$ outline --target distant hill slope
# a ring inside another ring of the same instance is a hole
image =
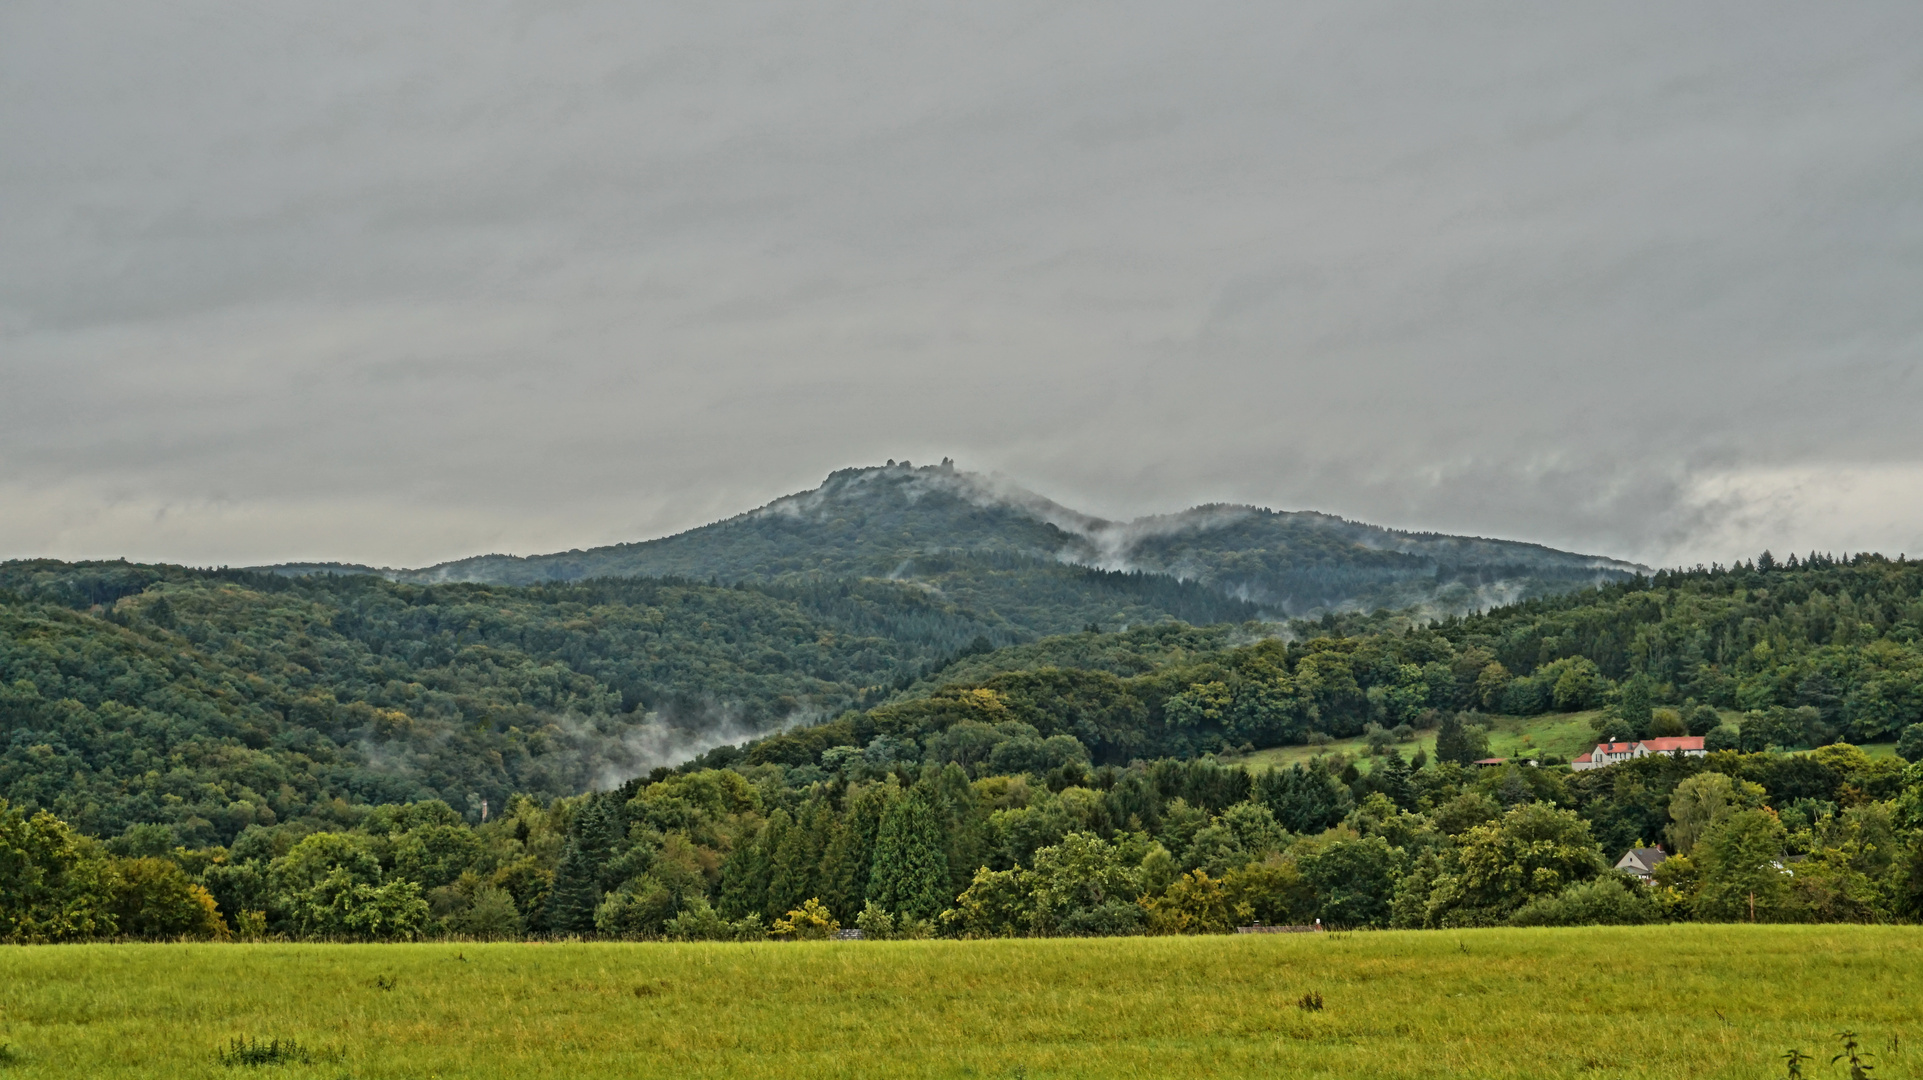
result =
[[[225,842],[245,824],[327,814],[329,805],[441,798],[460,808],[484,799],[497,808],[515,791],[555,797],[613,783],[712,746],[878,700],[948,662],[1014,640],[1011,630],[976,618],[922,589],[877,580],[721,588],[671,579],[602,580],[521,588],[473,584],[422,586],[340,574],[296,577],[110,562],[0,562],[0,800],[53,810],[91,832],[110,835],[134,821],[168,821],[193,842]]]
[[[484,555],[416,570],[374,570],[398,581],[426,584],[457,582],[531,584],[603,577],[664,576],[731,582],[771,583],[816,578],[885,578],[922,584],[988,619],[1040,634],[1174,617],[1197,624],[1348,610],[1415,607],[1443,616],[1624,579],[1643,569],[1630,563],[1516,542],[1389,530],[1318,513],[1217,505],[1127,522],[1111,522],[1075,511],[1034,493],[944,463],[933,467],[899,464],[837,471],[816,489],[785,497],[752,512],[662,539],[531,557]],[[304,564],[270,568],[281,573],[368,572],[368,568]]]

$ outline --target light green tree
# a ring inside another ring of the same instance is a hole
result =
[[[1669,812],[1672,822],[1666,831],[1676,854],[1689,855],[1706,830],[1740,810],[1761,806],[1766,792],[1757,784],[1735,780],[1720,772],[1705,772],[1684,780],[1677,785],[1670,799]]]
[[[1491,925],[1506,920],[1511,913],[1533,900],[1555,896],[1570,885],[1592,879],[1604,871],[1605,861],[1588,823],[1572,812],[1539,801],[1518,805],[1491,824],[1475,826],[1463,833],[1454,852],[1437,876],[1423,918],[1424,924],[1440,926]]]
[[[104,851],[48,812],[41,811],[29,817],[0,798],[0,941],[22,943],[71,941],[115,934],[117,928],[111,908],[113,897],[113,873]]]
[[[1774,918],[1783,907],[1789,891],[1789,878],[1781,863],[1786,831],[1774,813],[1767,809],[1750,809],[1735,812],[1706,829],[1691,856],[1701,869],[1701,880],[1693,904],[1694,913],[1701,919],[1721,921],[1765,921]]]

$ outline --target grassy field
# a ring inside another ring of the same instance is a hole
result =
[[[1490,727],[1490,748],[1495,757],[1528,757],[1540,754],[1554,754],[1566,761],[1592,748],[1596,742],[1592,722],[1598,713],[1593,711],[1521,717],[1493,715],[1485,718]],[[1220,758],[1225,762],[1239,763],[1258,768],[1273,765],[1284,767],[1329,753],[1348,753],[1357,757],[1358,769],[1367,773],[1369,765],[1365,741],[1359,737],[1333,741],[1320,747],[1299,745],[1270,748],[1243,755]],[[1436,730],[1419,731],[1410,742],[1396,744],[1406,759],[1419,748],[1433,756]]]
[[[1821,1057],[1806,1077],[1844,1075],[1828,1063],[1838,1029],[1855,1029],[1878,1056],[1876,1078],[1917,1076],[1923,1050],[1923,929],[1856,927],[1678,927],[917,943],[93,946],[0,949],[0,1041],[10,1045],[0,1077],[801,1077],[1781,1077],[1780,1055],[1792,1045]],[[310,1065],[222,1066],[216,1050],[235,1036],[292,1038],[320,1053]],[[1320,1012],[1297,1006],[1310,993],[1322,995]]]
[[[1595,746],[1594,722],[1599,710],[1568,713],[1556,713],[1527,717],[1492,715],[1485,718],[1490,727],[1490,750],[1495,757],[1525,758],[1552,753],[1567,762]],[[1368,773],[1372,759],[1367,757],[1365,740],[1358,738],[1336,740],[1319,747],[1298,745],[1269,748],[1243,755],[1223,756],[1220,761],[1261,768],[1273,765],[1284,768],[1325,754],[1346,753],[1355,756],[1359,771]],[[1422,730],[1409,742],[1396,744],[1406,760],[1419,748],[1433,756],[1436,730]],[[1873,758],[1895,755],[1894,741],[1862,745],[1862,749]],[[1724,711],[1725,721],[1738,722],[1739,713]]]

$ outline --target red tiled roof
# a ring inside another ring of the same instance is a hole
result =
[[[1705,738],[1700,736],[1674,736],[1648,739],[1643,744],[1653,753],[1694,750],[1701,750],[1705,748]]]

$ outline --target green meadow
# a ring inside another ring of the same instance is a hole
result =
[[[1554,754],[1566,761],[1592,748],[1596,742],[1594,722],[1601,710],[1536,715],[1532,716],[1485,715],[1480,719],[1487,724],[1490,750],[1494,756],[1525,758],[1542,754]],[[1299,762],[1305,764],[1324,755],[1345,753],[1355,757],[1359,768],[1366,773],[1372,761],[1367,754],[1366,740],[1359,736],[1336,740],[1320,745],[1295,744],[1266,748],[1246,754],[1221,756],[1220,761],[1258,768],[1273,766],[1285,768]],[[1437,733],[1434,728],[1420,730],[1407,742],[1394,744],[1405,759],[1420,751],[1433,757]]]
[[[1109,939],[718,944],[82,945],[0,949],[0,1077],[30,1077],[570,1077],[1782,1077],[1789,1047],[1817,1056],[1803,1076],[1848,1075],[1830,1062],[1841,1030],[1857,1031],[1879,1078],[1917,1076],[1923,1051],[1923,931],[1908,927],[1696,925],[1625,928],[1398,932]],[[236,1038],[260,1056],[280,1063],[234,1061]]]
[[[1487,724],[1490,749],[1493,756],[1524,759],[1543,754],[1555,755],[1566,761],[1590,750],[1596,744],[1595,723],[1602,709],[1531,716],[1486,715],[1480,719]],[[1295,744],[1266,748],[1245,754],[1221,755],[1219,761],[1257,769],[1273,766],[1285,768],[1297,763],[1306,764],[1330,754],[1347,754],[1355,758],[1359,770],[1366,774],[1375,760],[1368,755],[1366,739],[1359,737],[1332,740],[1322,745]],[[1433,728],[1420,730],[1407,742],[1393,744],[1406,759],[1418,751],[1434,756],[1437,731]],[[1893,740],[1863,743],[1860,747],[1869,757],[1890,757],[1896,754]],[[1721,710],[1726,722],[1740,722],[1741,714],[1731,710]]]

